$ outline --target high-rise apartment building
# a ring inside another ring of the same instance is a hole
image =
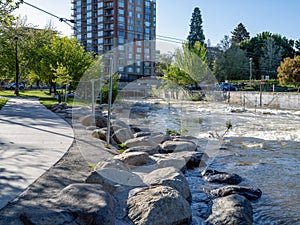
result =
[[[117,65],[119,65],[118,71],[121,75],[121,79],[126,80],[133,80],[143,76],[148,76],[152,75],[155,56],[156,20],[156,0],[72,0],[73,6],[73,15],[75,23],[74,32],[76,37],[85,47],[87,51],[93,51],[100,56],[113,49],[117,49],[118,53]]]

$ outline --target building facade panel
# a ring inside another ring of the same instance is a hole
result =
[[[116,48],[118,52],[118,58],[117,63],[119,68],[118,69],[122,79],[134,80],[142,76],[148,76],[152,75],[153,67],[155,56],[156,22],[156,0],[72,0],[73,8],[72,6],[75,23],[74,32],[76,37],[83,45],[87,51],[93,52],[99,55],[102,55]]]

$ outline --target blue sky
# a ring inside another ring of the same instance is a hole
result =
[[[230,35],[234,28],[241,22],[245,25],[247,30],[250,32],[250,36],[254,36],[259,33],[265,31],[269,31],[273,33],[278,33],[290,39],[296,40],[300,39],[300,30],[299,26],[300,20],[300,0],[246,0],[242,1],[236,0],[157,0],[157,35],[169,36],[185,40],[188,34],[190,21],[194,7],[199,7],[202,15],[204,32],[206,39],[210,39],[212,45],[216,45],[226,35]],[[68,26],[58,21],[57,19],[23,4],[16,14],[27,17],[28,22],[32,24],[37,25],[41,28],[51,21],[54,26],[66,35],[70,35],[72,32]],[[26,0],[26,2],[35,5],[60,17],[65,18],[71,18],[71,7],[70,0],[53,0],[49,1],[35,0]]]

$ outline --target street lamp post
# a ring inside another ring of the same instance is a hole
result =
[[[249,59],[250,69],[250,83],[252,83],[252,63],[253,59],[251,58]]]
[[[15,85],[16,83],[15,91],[15,95],[17,95],[18,97],[19,93],[19,69],[18,54],[18,38],[19,40],[18,36],[16,36],[14,37],[15,45],[15,56],[16,70]]]

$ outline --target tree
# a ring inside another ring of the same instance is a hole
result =
[[[55,36],[51,39],[50,43],[44,46],[43,51],[43,55],[40,61],[40,76],[42,80],[51,85],[55,88],[57,81],[61,81],[61,77],[58,76],[62,73],[57,73],[57,71],[64,71],[64,76],[69,78],[69,82],[79,81],[81,77],[91,64],[93,60],[92,56],[84,50],[83,46],[80,45],[76,38],[72,38]]]
[[[281,60],[282,60],[287,57],[291,57],[290,58],[294,57],[295,53],[293,42],[292,40],[288,40],[287,38],[282,36],[278,34],[273,34],[269,32],[263,32],[248,40],[243,41],[238,45],[244,50],[246,50],[248,58],[253,58],[254,65],[253,66],[253,72],[254,78],[259,79],[261,78],[262,70],[260,62],[261,62],[261,58],[265,56],[265,48],[267,44],[266,44],[270,38],[274,40],[274,44],[281,49]],[[277,67],[275,66],[271,71],[275,71]]]
[[[295,43],[295,47],[297,51],[296,50],[296,55],[300,55],[300,39],[298,40],[296,40]]]
[[[232,42],[236,43],[237,44],[238,44],[243,41],[248,40],[250,39],[250,35],[248,31],[246,30],[245,26],[241,23],[240,22],[236,28],[235,28],[233,32],[231,32],[232,34]]]
[[[265,43],[265,45],[262,49],[263,54],[259,62],[261,73],[262,75],[266,75],[273,79],[277,78],[276,77],[277,72],[276,71],[282,60],[282,51],[280,46],[277,46],[273,38],[268,38]]]
[[[300,82],[300,56],[296,56],[295,58],[285,58],[283,62],[281,62],[281,63],[277,70],[278,71],[278,75],[279,83],[282,85],[288,85],[299,86]]]
[[[11,0],[0,0],[0,26],[7,26],[11,25],[12,21],[16,20],[15,19],[15,18],[12,14],[12,12],[24,1],[22,0],[17,1]]]
[[[205,37],[203,32],[202,23],[203,23],[201,13],[199,8],[197,7],[196,7],[193,12],[192,15],[190,27],[190,31],[188,37],[187,37],[189,49],[190,47],[191,49],[198,40],[202,45],[204,45]]]
[[[228,36],[225,36],[220,45],[219,45],[221,53],[216,59],[213,66],[213,71],[218,81],[233,80],[238,80],[247,79],[249,74],[248,57],[247,59],[246,52],[240,48],[237,44],[231,42],[231,41]]]
[[[196,85],[200,83],[206,82],[211,79],[211,74],[208,67],[208,61],[206,55],[206,49],[204,45],[197,41],[190,50],[188,43],[183,44],[182,49],[177,49],[175,52],[175,56],[174,60],[172,64],[164,64],[165,68],[162,69],[162,73],[164,74],[163,80],[166,84],[170,86],[174,83],[180,86],[192,85]],[[163,57],[167,60],[169,60],[169,57]],[[170,81],[170,83],[167,82]]]

